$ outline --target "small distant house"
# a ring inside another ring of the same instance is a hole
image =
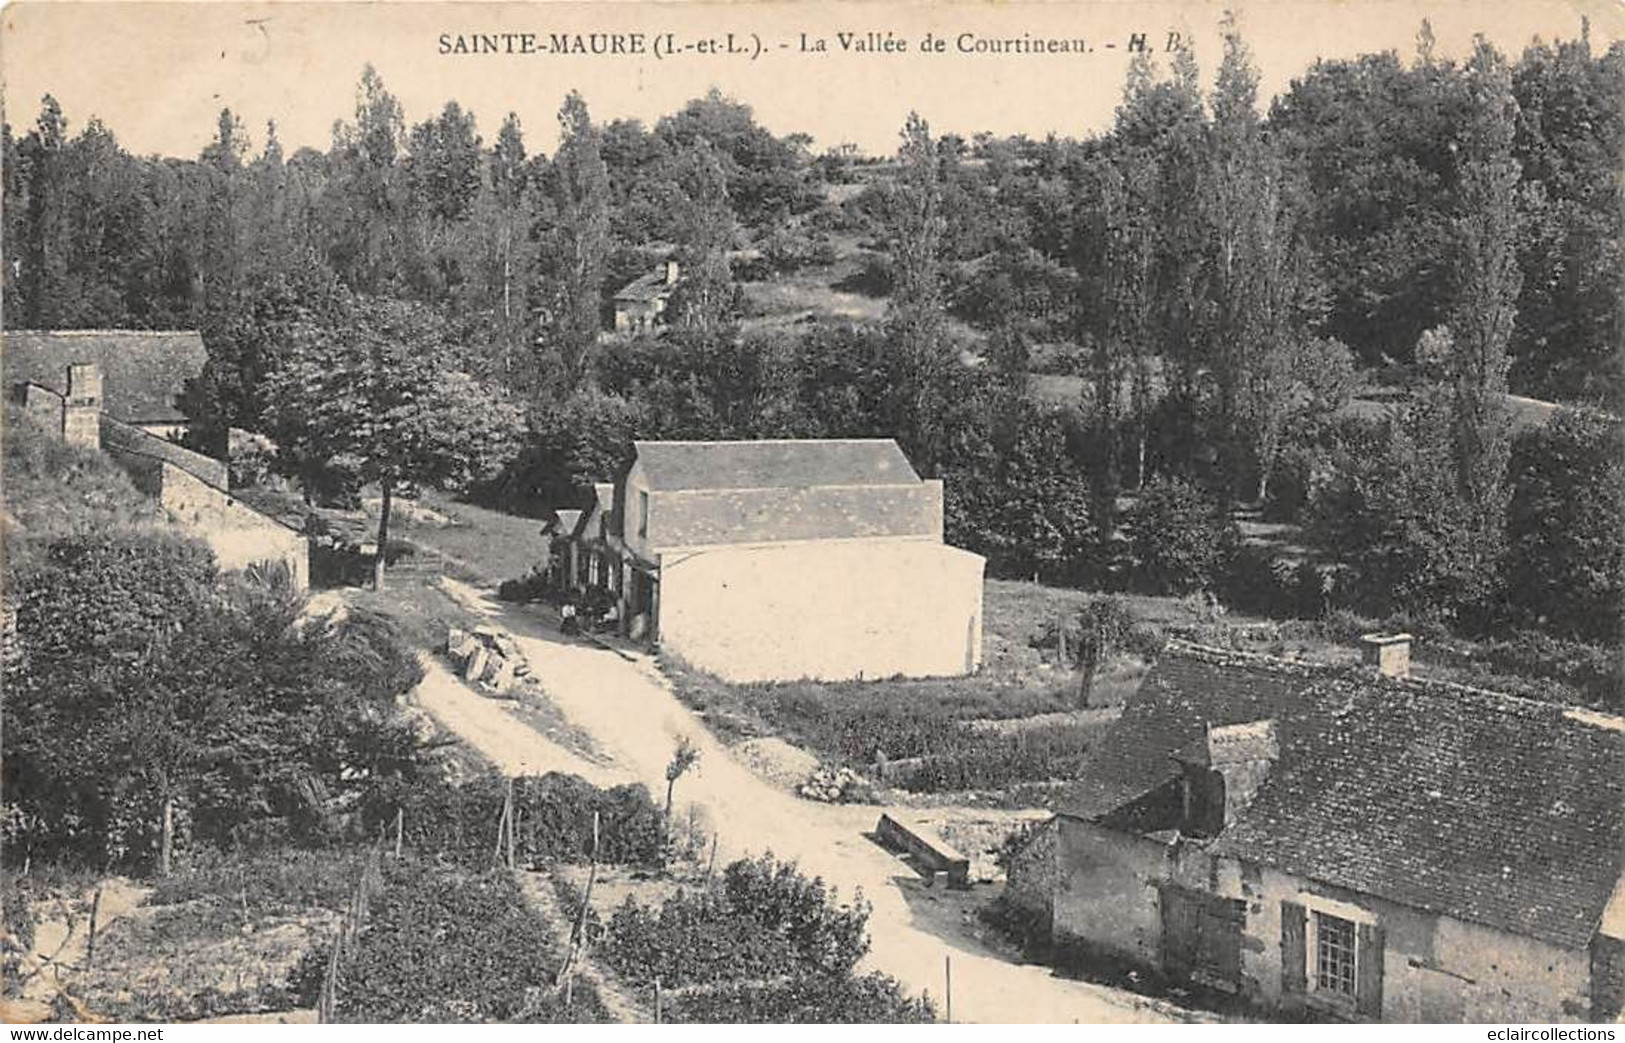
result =
[[[617,333],[646,333],[652,331],[662,318],[680,278],[678,262],[668,259],[657,268],[626,285],[614,295],[614,328]]]
[[[983,558],[942,543],[943,483],[920,478],[893,439],[703,442],[636,442],[634,460],[620,483],[596,487],[593,505],[576,517],[570,536],[555,541],[554,554],[571,588],[604,590],[614,598],[627,629],[686,661],[734,682],[954,675],[975,671],[981,659]]]
[[[106,453],[119,463],[139,490],[160,502],[173,518],[194,530],[210,547],[222,569],[237,569],[271,561],[285,565],[297,590],[308,587],[309,543],[303,533],[256,510],[230,494],[228,464],[180,445],[174,438],[185,429],[186,419],[174,405],[188,380],[200,373],[206,357],[197,333],[151,333],[140,331],[7,332],[0,336],[0,362],[13,399],[34,422],[69,444]]]
[[[1367,668],[1326,667],[1174,643],[1108,731],[1065,808],[1031,839],[1011,866],[1008,895],[1048,923],[1053,941],[1233,994],[1257,1006],[1297,1017],[1414,1022],[1538,1022],[1619,1017],[1625,981],[1625,719],[1408,676],[1409,638],[1370,638]]]

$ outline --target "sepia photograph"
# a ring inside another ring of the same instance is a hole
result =
[[[434,1026],[1090,1024],[1113,1040],[1148,1031],[1282,1033],[1299,1024],[1488,1026],[1491,1040],[1613,1041],[1625,1003],[1625,8],[1613,0],[815,0],[487,2],[20,0],[0,9],[0,445],[0,1015],[10,1039],[189,1040],[259,1025]]]

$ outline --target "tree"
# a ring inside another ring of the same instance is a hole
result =
[[[669,819],[672,811],[674,788],[677,781],[697,764],[700,758],[700,751],[689,737],[685,735],[680,737],[665,771],[667,786],[665,802],[665,815]]]
[[[1549,631],[1616,646],[1625,627],[1625,546],[1618,537],[1625,528],[1625,459],[1620,422],[1586,411],[1563,410],[1543,426],[1519,435],[1514,442],[1510,470],[1512,486],[1508,526],[1507,594],[1526,621]]]
[[[943,192],[938,151],[927,121],[912,111],[903,129],[899,155],[900,171],[887,199],[888,228],[895,279],[886,322],[903,369],[899,392],[902,434],[911,451],[911,458],[926,474],[935,473],[945,451],[937,419],[942,410],[939,372],[945,363],[943,347],[945,326],[939,252],[946,225],[941,212]]]
[[[1129,521],[1138,578],[1153,593],[1186,594],[1213,589],[1240,541],[1234,524],[1225,517],[1215,500],[1194,485],[1179,478],[1157,478],[1145,488]]]
[[[1470,121],[1463,132],[1459,212],[1454,223],[1457,237],[1456,292],[1451,325],[1455,343],[1450,360],[1457,489],[1473,519],[1472,543],[1486,564],[1493,563],[1504,546],[1504,520],[1509,491],[1505,479],[1510,449],[1510,419],[1505,398],[1511,340],[1521,279],[1517,259],[1519,167],[1511,152],[1516,113],[1509,72],[1503,59],[1481,38],[1465,72],[1473,103]]]
[[[461,370],[442,321],[421,305],[361,298],[334,324],[298,323],[287,359],[270,380],[269,399],[273,433],[281,451],[302,460],[349,461],[361,482],[378,484],[382,498],[378,530],[375,587],[382,588],[393,496],[402,486],[415,483],[449,485],[462,488],[496,472],[516,452],[522,414],[501,392],[478,383]]]
[[[20,566],[12,558],[6,589],[15,624],[4,669],[6,799],[35,825],[25,835],[5,837],[29,858],[70,855],[91,866],[153,865],[166,870],[174,851],[189,838],[225,847],[245,825],[281,817],[297,837],[317,838],[328,819],[328,800],[349,801],[385,779],[410,778],[415,771],[416,741],[395,710],[395,699],[422,678],[417,661],[388,620],[360,608],[339,619],[304,614],[304,602],[276,575],[219,576],[205,546],[169,534],[115,530],[56,539]]]
[[[706,139],[700,138],[682,160],[682,186],[686,203],[679,219],[678,257],[681,277],[672,298],[670,309],[675,313],[675,324],[712,337],[737,313],[737,301],[728,256],[735,238],[735,219],[729,200],[726,178],[717,153]]]
[[[400,278],[408,252],[409,190],[400,166],[405,136],[403,112],[399,101],[390,93],[370,63],[364,68],[358,88],[354,124],[336,123],[329,158],[331,173],[329,191],[322,194],[323,226],[331,238],[325,249],[330,265],[349,288],[362,293],[380,293]]]
[[[609,183],[601,149],[602,133],[591,121],[585,100],[576,92],[569,93],[559,113],[560,145],[547,174],[553,221],[542,253],[548,279],[548,344],[557,355],[565,391],[578,389],[591,378],[592,352],[601,328],[600,312],[609,244]]]
[[[1327,548],[1339,566],[1334,597],[1359,611],[1378,616],[1400,613],[1441,620],[1459,618],[1464,612],[1485,610],[1498,576],[1483,566],[1466,504],[1456,490],[1451,425],[1452,406],[1443,392],[1424,396],[1391,421],[1375,429],[1346,431],[1334,450],[1334,478],[1319,490],[1312,505],[1312,528],[1317,544]]]

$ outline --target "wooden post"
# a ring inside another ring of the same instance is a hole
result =
[[[507,868],[512,871],[516,866],[515,854],[515,821],[517,814],[517,807],[515,799],[515,785],[514,780],[511,776],[508,780],[507,793],[507,837],[506,856]]]
[[[945,955],[945,1013],[947,1023],[953,1024],[952,1001],[951,956]]]
[[[499,821],[493,858],[494,862],[501,864],[507,861],[511,869],[511,859],[507,858],[508,838],[513,797],[511,779]]]
[[[395,859],[399,860],[402,856],[404,815],[404,808],[398,808],[395,823],[395,832],[394,855]]]
[[[163,804],[162,813],[160,857],[160,876],[165,877],[170,876],[172,860],[174,824],[173,823],[173,798],[166,796]]]
[[[95,947],[98,924],[99,907],[102,896],[102,887],[98,886],[95,892],[90,913],[86,954],[84,966],[86,970],[92,969],[94,964]]]
[[[1056,625],[1057,629],[1058,653],[1058,664],[1061,669],[1066,669],[1069,664],[1064,617],[1058,617]]]
[[[660,978],[656,977],[654,981],[654,992],[655,1022],[657,1025],[662,1023],[662,999]]]

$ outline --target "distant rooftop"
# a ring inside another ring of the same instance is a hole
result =
[[[188,379],[199,376],[208,357],[200,333],[193,331],[92,330],[35,331],[11,330],[0,333],[0,373],[7,389],[23,383],[33,383],[65,395],[67,366],[86,363],[100,366],[104,379],[104,410],[118,420],[137,425],[185,422],[186,417],[175,404]]]
[[[636,457],[654,491],[795,488],[823,486],[872,486],[917,485],[922,481],[894,439],[843,439],[835,440],[693,441],[635,441]]]

